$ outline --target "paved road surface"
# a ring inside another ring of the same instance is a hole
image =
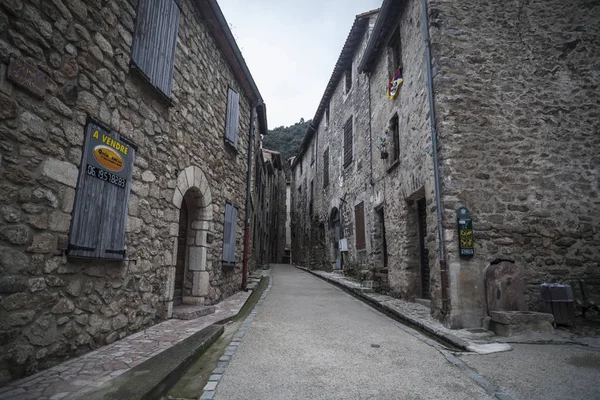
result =
[[[286,265],[276,265],[272,269],[273,286],[217,388],[215,399],[279,399],[284,400],[299,399],[491,399],[482,388],[446,360],[439,351],[399,327],[398,323],[383,315],[338,289],[307,273]]]

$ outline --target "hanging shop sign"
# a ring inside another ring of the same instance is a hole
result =
[[[11,56],[7,70],[7,79],[19,86],[39,97],[42,98],[44,97],[47,84],[46,77],[37,67],[13,55]]]
[[[84,138],[84,148],[76,193],[67,253],[71,257],[121,260],[125,258],[125,236],[130,186],[136,146],[117,132],[113,131],[90,119],[85,127]]]
[[[470,257],[474,256],[473,236],[472,219],[470,215],[469,210],[465,207],[460,207],[457,212],[458,233],[459,241],[459,253],[461,257]]]

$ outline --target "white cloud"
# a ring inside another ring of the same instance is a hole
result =
[[[269,128],[293,124],[301,118],[309,119],[313,117],[340,52],[356,15],[379,7],[382,0],[220,0],[219,4],[229,24],[258,87],[267,106]]]

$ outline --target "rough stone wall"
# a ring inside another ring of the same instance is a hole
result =
[[[470,0],[459,2],[431,0],[429,6],[431,40],[436,73],[434,82],[443,184],[444,220],[452,298],[452,326],[476,326],[485,312],[483,274],[485,267],[494,259],[511,259],[523,271],[528,288],[528,305],[535,310],[539,302],[539,284],[543,282],[564,282],[573,284],[576,279],[598,275],[600,255],[600,206],[599,202],[600,150],[600,72],[598,60],[600,49],[600,5],[594,0],[578,0],[568,3],[556,0],[503,2]],[[474,219],[475,255],[471,260],[459,259],[457,255],[456,222],[455,209],[462,205],[468,207]]]
[[[403,83],[397,98],[393,101],[387,98],[385,88],[391,78],[392,56],[387,46],[382,47],[377,56],[371,74],[371,109],[373,176],[374,184],[371,207],[383,207],[386,231],[388,258],[388,274],[390,289],[401,297],[409,299],[421,296],[420,266],[417,221],[416,200],[425,198],[427,202],[427,234],[426,245],[429,251],[430,289],[434,311],[439,305],[439,270],[437,266],[437,236],[434,195],[433,170],[425,65],[425,49],[421,20],[422,14],[421,1],[409,0],[395,22],[395,26],[389,29],[390,33],[399,27],[402,46]],[[399,160],[395,162],[391,150],[388,159],[382,159],[377,144],[384,135],[394,114],[398,114],[399,128]]]
[[[352,88],[346,93],[344,75],[340,78],[329,102],[329,124],[324,116],[318,123],[318,129],[304,157],[306,166],[311,159],[311,153],[316,145],[315,162],[307,168],[310,179],[314,179],[314,215],[308,226],[313,230],[325,230],[324,234],[316,231],[310,235],[313,239],[307,246],[312,249],[307,252],[314,255],[315,260],[309,264],[315,266],[322,265],[327,269],[334,268],[335,260],[332,246],[333,236],[330,221],[332,210],[336,207],[343,216],[342,221],[343,236],[348,240],[348,252],[343,254],[345,267],[357,269],[359,265],[363,266],[368,254],[371,250],[371,241],[366,239],[366,250],[357,250],[355,244],[355,234],[354,207],[361,202],[365,202],[365,235],[367,239],[370,234],[370,208],[368,204],[369,198],[370,166],[369,151],[370,147],[369,132],[369,111],[367,106],[369,93],[367,77],[359,73],[357,68],[367,43],[370,32],[377,16],[372,14],[365,33],[353,56],[352,71]],[[350,117],[353,121],[353,156],[351,164],[344,168],[344,126]],[[329,185],[323,188],[323,157],[326,149],[329,149]],[[327,258],[328,266],[322,262],[323,253]]]
[[[0,177],[0,318],[2,322],[0,338],[0,384],[54,364],[65,358],[114,341],[167,317],[172,293],[179,210],[172,203],[179,172],[190,166],[199,167],[205,175],[212,195],[213,218],[207,267],[210,283],[206,301],[212,303],[238,290],[241,282],[241,268],[247,151],[250,104],[208,29],[197,17],[190,0],[183,0],[176,55],[173,90],[173,106],[169,107],[149,84],[130,71],[129,62],[135,16],[135,1],[88,1],[2,1],[0,9]],[[134,141],[140,147],[135,157],[126,238],[127,262],[86,261],[67,259],[61,249],[67,238],[83,141],[83,130],[88,114]],[[10,54],[28,59],[48,76],[48,88],[44,99],[39,100],[6,80],[4,76]],[[224,270],[221,265],[225,200],[238,204],[236,268]],[[238,153],[227,149],[223,141],[228,85],[241,94]]]

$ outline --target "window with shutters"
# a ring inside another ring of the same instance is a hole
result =
[[[240,97],[238,93],[229,87],[228,94],[227,106],[226,119],[226,127],[225,138],[226,142],[232,146],[237,149],[238,136],[239,120],[239,101]]]
[[[131,59],[132,67],[138,71],[157,89],[170,100],[171,94],[176,46],[180,14],[179,6],[175,0],[139,0],[136,15],[136,24],[132,44]]]
[[[329,184],[329,148],[327,148],[324,153],[323,158],[323,186],[324,188],[328,186]]]
[[[364,208],[364,203],[362,202],[355,206],[355,225],[356,231],[355,235],[356,243],[356,249],[360,250],[366,248],[365,237]]]
[[[75,198],[67,253],[68,257],[125,260],[125,236],[132,171],[136,150],[136,146],[118,133],[108,129],[93,120],[89,120],[84,132],[84,145]]]
[[[353,155],[353,126],[352,117],[350,117],[344,126],[344,169],[352,163]]]
[[[236,236],[237,220],[237,207],[227,201],[225,208],[224,236],[223,239],[223,251],[222,260],[224,265],[235,265]]]

